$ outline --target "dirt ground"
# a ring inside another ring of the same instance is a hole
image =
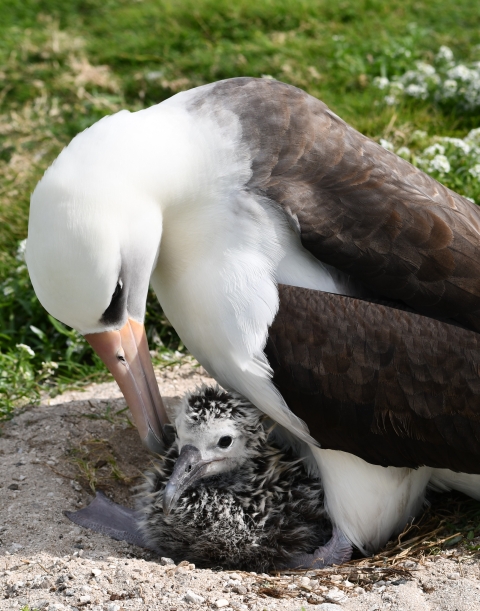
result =
[[[459,547],[416,561],[408,560],[395,570],[369,569],[354,566],[286,575],[272,575],[197,569],[189,563],[169,564],[145,551],[77,527],[64,517],[63,511],[84,507],[91,499],[94,486],[118,502],[132,505],[130,490],[150,461],[129,421],[124,401],[115,383],[106,383],[46,400],[41,406],[25,410],[4,426],[0,446],[0,610],[39,609],[49,611],[84,610],[95,611],[180,611],[185,609],[270,610],[373,611],[387,609],[394,611],[480,611],[480,562]],[[157,373],[162,396],[173,398],[209,379],[201,368],[185,365]]]

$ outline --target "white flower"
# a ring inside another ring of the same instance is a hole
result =
[[[17,344],[16,346],[18,349],[23,351],[29,355],[30,357],[34,357],[35,355],[35,353],[31,347],[25,344],[19,343],[21,344]]]
[[[148,81],[155,81],[160,79],[164,77],[164,71],[160,70],[158,71],[151,71],[146,73],[144,78]]]
[[[390,82],[388,78],[384,77],[375,77],[373,81],[373,83],[377,88],[382,90],[387,88],[389,86]]]
[[[410,150],[408,147],[404,146],[401,146],[396,152],[397,155],[401,157],[408,158],[410,157]]]
[[[480,146],[475,146],[477,145],[472,144],[472,147],[470,155],[471,158],[476,160],[480,162]]]
[[[384,139],[380,139],[379,144],[385,149],[389,151],[394,151],[394,147],[393,144],[388,141]]]
[[[476,164],[468,170],[469,172],[474,178],[479,179],[480,179],[480,164]]]
[[[458,87],[458,82],[452,79],[447,79],[443,82],[442,89],[442,94],[444,98],[447,98],[452,97],[456,94]]]
[[[416,63],[417,69],[421,74],[428,76],[431,76],[435,74],[435,68],[431,65],[425,62],[419,61]]]
[[[390,86],[390,92],[395,94],[398,93],[403,93],[405,88],[404,87],[403,83],[399,81],[392,81],[392,82]]]
[[[442,174],[450,172],[451,167],[448,159],[445,155],[439,154],[432,159],[429,164],[429,171],[437,171]]]
[[[18,243],[16,258],[18,261],[25,262],[25,255],[27,242],[26,238]]]
[[[412,134],[412,139],[417,140],[421,140],[426,139],[428,135],[426,131],[422,130],[415,130]]]
[[[448,70],[447,75],[450,79],[458,79],[462,81],[467,82],[475,78],[476,72],[470,69],[466,66],[462,64],[459,64]]]
[[[10,285],[6,285],[3,289],[3,293],[5,297],[7,297],[13,293],[14,293],[14,288]]]
[[[423,151],[423,155],[429,156],[433,156],[438,154],[443,155],[444,155],[445,151],[445,147],[442,145],[437,143],[428,147]]]
[[[477,76],[469,83],[465,92],[465,98],[468,103],[469,107],[472,109],[480,105],[480,75]]]
[[[469,144],[480,144],[480,128],[475,128],[468,133],[465,139]]]
[[[471,150],[471,147],[464,140],[457,138],[447,137],[443,137],[440,141],[448,143],[459,149],[465,154],[469,154]]]
[[[407,70],[400,78],[401,82],[404,83],[413,82],[417,81],[419,77],[419,73],[413,70]]]
[[[393,106],[396,104],[397,100],[394,95],[387,95],[386,97],[385,95],[384,101],[387,105],[392,106]]]
[[[445,61],[449,62],[453,60],[454,56],[452,50],[448,47],[444,45],[442,45],[439,50],[436,56],[436,60],[439,61]]]
[[[426,86],[412,83],[405,88],[405,93],[410,96],[415,98],[422,99],[426,99],[428,96],[428,91]]]
[[[42,372],[44,375],[51,376],[54,374],[56,369],[58,369],[58,363],[57,363],[53,361],[48,361],[50,362],[42,362]]]

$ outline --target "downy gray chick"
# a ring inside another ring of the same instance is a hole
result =
[[[176,437],[163,455],[157,457],[152,469],[147,472],[144,484],[137,489],[137,509],[133,510],[116,504],[99,492],[90,505],[76,512],[64,512],[73,522],[119,540],[124,540],[177,560],[187,559],[200,566],[217,566],[261,572],[281,568],[319,568],[331,564],[340,564],[350,559],[353,547],[341,532],[333,528],[325,512],[321,482],[307,473],[303,460],[276,440],[274,426],[261,411],[239,395],[205,386],[185,396],[177,409],[175,420]]]
[[[320,566],[344,561],[351,552],[348,542],[331,539],[332,527],[324,509],[322,487],[319,480],[309,476],[302,461],[276,443],[271,433],[272,426],[263,413],[241,396],[210,387],[204,387],[184,397],[175,419],[176,438],[166,455],[159,457],[138,494],[138,512],[141,516],[140,529],[149,546],[159,548],[172,558],[187,559],[195,564],[261,571],[288,566]],[[316,550],[330,540],[329,545],[321,550]]]

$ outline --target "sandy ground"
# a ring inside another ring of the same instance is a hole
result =
[[[387,609],[394,611],[480,611],[480,563],[455,549],[417,563],[407,561],[405,574],[367,576],[351,568],[279,576],[197,569],[189,563],[167,564],[143,550],[76,527],[64,517],[63,511],[84,507],[92,497],[90,484],[94,484],[119,503],[131,504],[130,488],[150,462],[126,416],[125,404],[114,382],[92,386],[84,392],[72,392],[44,402],[41,406],[25,410],[5,425],[0,446],[0,610],[20,610],[28,605],[30,609],[112,611],[142,610],[177,611],[186,609],[273,610],[373,611]],[[162,396],[177,396],[201,383],[210,381],[202,370],[186,365],[157,374]]]

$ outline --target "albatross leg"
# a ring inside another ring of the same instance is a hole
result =
[[[343,564],[351,559],[353,549],[351,543],[346,537],[338,528],[334,527],[331,539],[324,545],[311,554],[300,554],[292,559],[284,568],[301,569],[309,569],[322,568],[326,566]]]

